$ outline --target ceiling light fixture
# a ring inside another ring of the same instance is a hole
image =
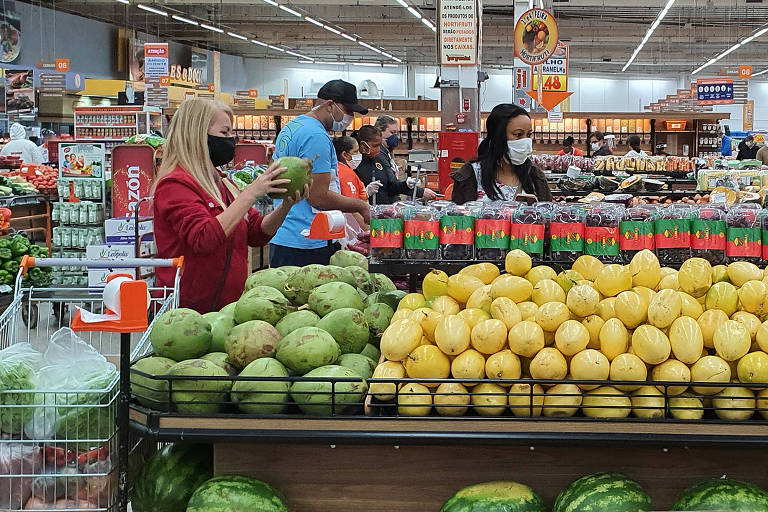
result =
[[[404,8],[408,8],[408,6],[407,2],[404,1],[406,0],[396,0],[398,4],[402,6]]]
[[[278,7],[278,3],[272,0],[262,0],[269,5],[276,7]]]
[[[295,52],[287,50],[286,49],[285,53],[295,56],[301,59],[312,60],[311,58],[302,54]]]
[[[280,4],[278,7],[282,10],[297,17],[302,17],[302,14],[284,5]]]
[[[201,27],[208,30],[219,33],[224,33],[224,30],[220,29],[220,28],[209,25],[202,23],[201,22],[200,27]]]
[[[265,47],[268,47],[268,44],[254,39],[251,39],[251,42],[258,45]]]
[[[421,18],[422,23],[435,33],[436,31],[436,27],[426,18]]]
[[[658,27],[671,8],[675,1],[676,0],[668,0],[666,4],[648,30],[640,43],[622,69],[622,72],[626,71],[632,63]]]
[[[759,76],[768,73],[768,69],[767,69],[760,72],[752,74],[752,77]]]
[[[130,5],[130,1],[128,0],[115,0],[119,3],[124,3],[122,4]]]
[[[267,47],[273,50],[281,52],[286,52],[286,50],[272,45],[269,45],[268,43]]]
[[[340,31],[328,25],[323,25],[323,28],[337,35],[340,35],[341,33]]]
[[[421,13],[414,8],[410,6],[408,6],[407,9],[412,15],[418,19],[421,19],[422,17]]]
[[[138,8],[161,16],[167,17],[168,13],[164,11],[142,4],[137,4]]]
[[[170,16],[175,20],[188,24],[196,26],[199,26],[199,22],[174,14],[174,15]]]
[[[306,16],[305,15],[304,20],[322,28],[323,27],[324,27],[323,23],[320,22],[310,17]]]
[[[726,50],[717,55],[694,70],[691,74],[693,75],[697,74],[706,68],[714,64],[728,55],[737,49],[768,33],[768,27],[766,27],[749,36],[740,42],[735,44]],[[752,76],[757,76],[753,74]]]
[[[356,42],[357,40],[357,39],[345,33],[340,33],[341,36],[351,41]]]
[[[236,33],[231,32],[227,32],[228,35],[234,38],[235,38],[246,41],[249,39],[247,37]]]

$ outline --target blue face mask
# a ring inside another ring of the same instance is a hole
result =
[[[386,141],[387,146],[391,149],[395,149],[399,144],[399,138],[398,134],[394,133],[387,138]]]

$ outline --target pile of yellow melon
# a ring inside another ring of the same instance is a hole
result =
[[[396,402],[400,416],[425,416],[434,410],[441,415],[462,415],[471,410],[488,417],[497,415],[567,417],[581,412],[587,417],[622,418],[632,414],[641,418],[660,418],[668,413],[679,419],[701,419],[706,409],[712,409],[720,419],[747,420],[757,411],[768,420],[768,390],[754,385],[768,382],[768,289],[768,274],[752,263],[742,261],[713,267],[702,258],[690,258],[677,270],[661,266],[653,251],[639,251],[628,265],[604,264],[592,256],[580,256],[569,269],[558,274],[548,266],[533,266],[527,254],[516,249],[507,255],[504,274],[492,263],[471,264],[452,277],[435,269],[423,280],[423,292],[405,295],[381,339],[380,347],[384,361],[377,365],[369,391],[377,401]],[[378,379],[412,379],[403,385],[374,381]],[[716,385],[731,382],[744,383],[737,387]],[[586,380],[603,381],[590,384],[568,382]],[[501,379],[519,380],[511,383],[489,382]],[[427,379],[448,379],[432,383]]]

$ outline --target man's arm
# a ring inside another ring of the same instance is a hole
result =
[[[359,213],[364,219],[366,224],[370,222],[370,211],[368,203],[356,198],[347,197],[329,190],[331,173],[314,173],[308,201],[311,206],[319,210],[325,211],[330,210],[339,210],[345,213]]]

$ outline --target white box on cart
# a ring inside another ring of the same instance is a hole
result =
[[[136,236],[135,218],[131,217],[118,217],[104,220],[105,236],[105,240],[108,244],[113,243],[134,243]],[[154,234],[153,219],[149,218],[139,219],[139,235],[144,243],[144,241],[154,240]]]

